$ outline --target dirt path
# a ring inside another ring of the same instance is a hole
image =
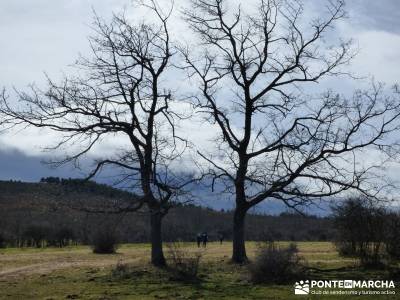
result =
[[[120,261],[124,263],[136,263],[143,259],[139,256],[133,258],[122,255],[110,257],[101,257],[94,259],[63,257],[61,256],[57,258],[52,257],[50,261],[46,261],[38,263],[27,263],[26,265],[17,267],[10,266],[3,268],[0,272],[0,280],[12,277],[22,277],[31,275],[36,274],[48,274],[54,271],[71,268],[84,267],[91,267],[98,268],[107,267],[115,265]]]
[[[90,262],[86,261],[82,261],[49,263],[43,263],[28,265],[23,267],[9,268],[3,271],[0,271],[0,279],[11,277],[27,276],[35,274],[48,274],[54,271],[64,269],[80,267],[106,267],[115,265],[119,260],[108,260],[106,261],[96,261]],[[135,259],[123,260],[124,263],[134,263],[140,260],[140,258]]]
[[[130,251],[113,255],[96,255],[86,252],[80,252],[48,253],[38,253],[2,255],[0,257],[0,280],[12,278],[17,278],[29,276],[35,274],[48,274],[54,271],[71,268],[87,267],[98,268],[102,268],[116,265],[120,260],[124,263],[136,263],[146,257],[146,253],[141,249],[134,251]]]
[[[65,269],[84,267],[101,268],[115,266],[120,260],[124,263],[137,263],[147,261],[149,256],[149,248],[136,247],[134,248],[121,248],[116,255],[98,255],[92,254],[88,248],[69,251],[54,251],[50,250],[41,252],[20,252],[0,255],[0,280],[10,278],[26,277],[35,274],[48,274],[54,271]],[[188,251],[204,251],[205,256],[209,258],[220,257],[224,257],[231,248],[227,246],[211,245],[206,250],[201,248],[193,247],[189,247]]]

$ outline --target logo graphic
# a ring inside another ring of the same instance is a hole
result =
[[[308,280],[304,281],[296,282],[294,287],[296,296],[297,295],[308,295],[310,291],[310,285]]]
[[[353,280],[344,280],[344,288],[348,289],[352,289],[353,287]]]

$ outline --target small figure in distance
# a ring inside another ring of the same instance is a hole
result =
[[[199,249],[202,239],[202,234],[198,233],[196,237],[197,245]]]
[[[206,247],[207,246],[208,238],[207,232],[203,232],[202,237],[203,247]]]
[[[221,233],[220,232],[219,237],[220,245],[222,245],[224,239],[224,235]]]

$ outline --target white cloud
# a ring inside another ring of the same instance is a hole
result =
[[[382,31],[367,31],[357,34],[356,38],[360,46],[360,52],[353,62],[353,69],[357,70],[360,72],[376,78],[376,80],[392,84],[400,81],[400,35]]]
[[[92,12],[92,7],[98,10],[99,14],[106,18],[110,16],[113,10],[127,2],[123,0],[88,0],[82,1],[78,0],[66,1],[36,0],[37,1],[23,0],[16,1],[10,0],[1,0],[0,5],[0,33],[3,42],[0,51],[0,85],[23,87],[32,82],[42,83],[44,70],[53,76],[59,76],[62,70],[65,70],[66,66],[74,62],[79,52],[87,52],[88,48],[87,37],[90,32],[90,28]]]

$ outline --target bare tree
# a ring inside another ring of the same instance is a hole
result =
[[[140,197],[140,201],[133,201],[128,205],[108,207],[108,212],[114,213],[135,211],[145,205],[150,212],[151,240],[151,260],[154,265],[161,266],[165,264],[162,246],[162,219],[178,196],[182,195],[185,185],[192,181],[191,176],[179,171],[176,166],[188,144],[176,134],[177,121],[182,117],[173,107],[176,101],[165,83],[174,52],[171,45],[168,23],[172,10],[164,12],[154,0],[139,2],[151,12],[152,16],[148,15],[147,21],[154,17],[154,22],[142,22],[136,25],[131,23],[123,14],[114,16],[111,22],[107,23],[96,15],[94,25],[95,36],[90,37],[92,57],[79,59],[77,63],[77,75],[66,78],[59,84],[48,78],[48,89],[43,91],[35,87],[29,92],[18,92],[19,104],[13,103],[3,94],[0,106],[0,112],[5,118],[5,122],[14,126],[23,125],[50,129],[59,133],[62,138],[52,149],[64,149],[69,147],[78,151],[54,163],[61,164],[71,162],[78,163],[97,146],[101,147],[103,140],[124,141],[123,145],[105,153],[97,159],[88,178],[92,178],[107,167],[121,170],[119,180],[128,183]]]
[[[342,70],[355,54],[350,41],[326,43],[327,34],[337,21],[345,16],[343,0],[329,0],[319,18],[305,20],[302,0],[261,0],[255,11],[247,14],[240,7],[236,9],[225,0],[191,0],[191,7],[185,11],[186,20],[192,29],[201,38],[197,49],[183,48],[181,52],[186,59],[189,76],[199,81],[200,93],[196,96],[199,110],[208,114],[208,119],[219,127],[221,133],[217,139],[218,152],[207,151],[199,153],[209,164],[214,183],[219,180],[227,192],[233,194],[236,205],[233,223],[233,261],[239,263],[246,261],[245,238],[245,215],[250,208],[268,199],[279,199],[292,208],[311,203],[321,198],[334,196],[346,191],[355,190],[370,196],[377,197],[375,186],[378,178],[373,175],[382,164],[364,164],[362,152],[369,149],[374,153],[383,153],[392,157],[398,150],[395,140],[388,141],[393,132],[398,129],[399,103],[393,96],[383,96],[384,90],[382,85],[376,84],[368,91],[358,91],[349,99],[331,91],[315,95],[307,95],[305,88],[328,76],[351,75]],[[200,48],[202,52],[199,58],[195,53]]]

